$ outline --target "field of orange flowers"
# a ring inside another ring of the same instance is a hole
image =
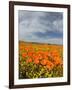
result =
[[[29,43],[23,42],[19,42],[19,79],[30,78],[28,79],[33,78],[43,78],[58,77],[62,77],[63,75],[63,46],[59,45],[55,45],[43,44]]]

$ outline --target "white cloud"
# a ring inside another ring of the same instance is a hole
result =
[[[56,31],[61,32],[63,32],[63,20],[61,19],[62,20],[58,19],[60,20],[56,20],[53,22],[54,28],[55,26]]]

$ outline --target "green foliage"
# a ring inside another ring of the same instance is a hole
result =
[[[51,70],[49,70],[44,66],[38,64],[34,64],[33,62],[28,63],[28,65],[24,60],[20,63],[22,64],[19,64],[19,77],[20,79],[27,78],[44,78],[57,77],[62,77],[63,75],[63,67],[61,65],[57,66],[56,66]]]

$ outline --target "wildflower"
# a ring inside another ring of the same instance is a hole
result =
[[[22,53],[22,57],[24,58],[28,55],[26,53]]]
[[[28,52],[28,56],[32,57],[33,53],[34,52]]]
[[[62,60],[58,57],[54,57],[55,64],[57,65],[62,63]]]
[[[54,65],[51,61],[48,60],[47,63],[47,68],[48,66],[50,70],[51,69],[55,66]]]
[[[32,59],[30,58],[26,60],[26,63],[28,63],[32,62]]]
[[[47,59],[46,61],[45,59],[41,61],[42,66],[43,65],[46,65],[47,63]]]
[[[35,59],[34,62],[35,64],[39,64],[39,60],[37,59]]]

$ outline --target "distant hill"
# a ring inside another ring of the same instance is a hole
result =
[[[31,44],[29,43],[34,44],[39,44],[50,45],[60,46],[64,46],[63,45],[57,44],[45,43],[33,42],[29,42],[23,41],[19,41],[19,43],[25,43],[29,44],[27,43]]]

